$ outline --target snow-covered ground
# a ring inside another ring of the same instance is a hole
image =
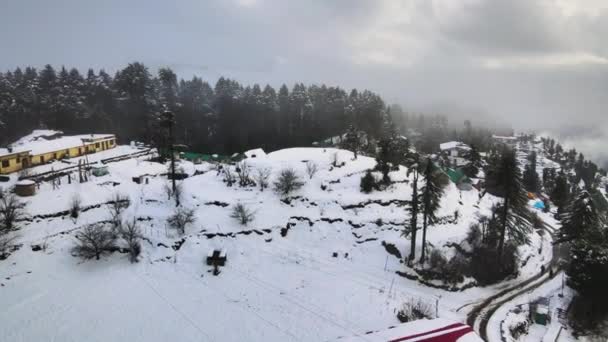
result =
[[[197,221],[181,236],[166,226],[166,218],[174,211],[174,203],[165,193],[167,166],[137,158],[108,164],[110,174],[84,183],[63,184],[55,191],[49,183],[42,184],[36,196],[25,199],[30,216],[45,215],[67,210],[73,197],[80,196],[84,208],[106,202],[117,192],[130,196],[132,204],[124,214],[126,219],[139,218],[145,240],[140,263],[130,264],[126,255],[117,253],[97,261],[81,261],[70,254],[75,232],[87,224],[109,219],[108,209],[104,205],[82,212],[77,221],[67,217],[39,218],[23,223],[17,241],[23,246],[0,263],[0,341],[54,340],[59,341],[162,341],[171,339],[182,341],[326,341],[347,336],[357,336],[397,324],[396,312],[408,299],[421,299],[438,307],[440,317],[463,322],[467,313],[461,307],[479,302],[493,292],[539,271],[540,266],[551,259],[550,242],[535,233],[531,244],[520,251],[526,263],[517,279],[485,288],[476,287],[460,292],[450,292],[425,286],[397,275],[405,266],[381,246],[383,241],[395,243],[403,255],[409,254],[409,240],[401,236],[407,210],[398,202],[411,199],[411,188],[404,168],[390,174],[395,183],[386,191],[364,194],[358,189],[361,175],[375,164],[375,160],[364,156],[352,161],[353,153],[342,150],[315,148],[294,148],[263,154],[247,160],[252,169],[272,167],[272,181],[283,167],[292,167],[306,182],[305,186],[287,199],[283,199],[269,189],[227,187],[211,164],[196,165],[181,160],[179,167],[191,176],[183,181],[183,205],[195,209]],[[481,200],[478,191],[461,192],[451,183],[446,190],[438,217],[459,214],[458,222],[440,224],[429,229],[428,241],[436,248],[453,253],[446,243],[463,241],[470,225],[481,215],[488,215],[496,198],[486,194]],[[204,261],[209,250],[219,248],[227,250],[229,260],[219,276],[213,276]],[[255,220],[245,228],[230,217],[231,205],[243,203],[256,212]],[[95,160],[137,152],[136,147],[121,146],[88,157]],[[306,161],[314,161],[320,170],[310,179],[306,172]],[[135,184],[131,177],[152,174],[149,184]],[[335,152],[343,167],[331,167]],[[39,174],[54,166],[45,165],[32,170]],[[32,251],[32,245],[47,245],[46,250]],[[293,224],[284,237],[281,232],[289,224]]]

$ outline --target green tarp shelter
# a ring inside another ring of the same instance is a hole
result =
[[[180,155],[181,158],[195,163],[204,161],[209,162],[215,161],[216,162],[225,162],[232,161],[236,162],[241,161],[244,157],[243,153],[235,153],[233,156],[214,154],[207,154],[192,152],[181,152]]]

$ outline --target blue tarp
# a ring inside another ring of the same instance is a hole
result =
[[[534,203],[534,208],[539,209],[545,209],[545,207],[544,202],[539,200]]]

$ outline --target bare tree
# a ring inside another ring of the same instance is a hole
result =
[[[236,182],[236,179],[234,175],[230,169],[230,167],[224,167],[222,171],[223,173],[223,180],[229,188],[230,187]]]
[[[166,220],[169,226],[177,230],[181,234],[185,234],[185,228],[189,225],[195,222],[194,210],[181,207],[177,207],[173,215],[172,215]]]
[[[82,200],[79,194],[78,193],[74,193],[71,198],[70,201],[70,216],[75,219],[78,218],[81,210],[82,204]]]
[[[239,179],[239,186],[244,187],[248,186],[253,184],[253,183],[250,176],[250,172],[251,168],[250,167],[246,162],[247,161],[243,161],[239,163],[237,163],[235,170]]]
[[[112,223],[113,229],[118,230],[122,223],[122,214],[130,205],[130,200],[128,196],[123,195],[119,192],[115,192],[112,196],[108,202],[108,209],[110,216],[110,220]]]
[[[177,183],[175,187],[175,189],[173,189],[172,184],[168,183],[164,186],[165,193],[167,194],[168,200],[172,199],[172,197],[175,201],[177,207],[181,203],[181,199],[183,194],[183,187],[181,183]]]
[[[280,171],[279,177],[274,184],[274,190],[279,194],[283,195],[287,195],[292,192],[301,188],[304,184],[300,179],[300,178],[293,169],[287,168],[289,169],[284,169]]]
[[[99,260],[101,255],[110,251],[115,248],[115,235],[110,231],[105,228],[103,224],[97,223],[85,227],[81,232],[77,233],[75,237],[77,242],[76,246],[73,246],[72,253],[84,259],[90,259],[94,258]]]
[[[12,244],[16,239],[18,237],[14,236],[9,237],[9,236],[7,231],[0,231],[0,257],[2,257],[7,251]]]
[[[245,226],[250,222],[254,220],[255,216],[255,212],[246,207],[245,205],[241,203],[237,203],[232,209],[232,213],[231,213],[230,217],[235,219],[239,221],[240,224]]]
[[[256,181],[260,186],[261,191],[268,187],[269,183],[269,179],[271,174],[271,169],[269,168],[260,168],[256,169],[255,179]]]
[[[120,225],[120,235],[123,240],[127,243],[129,250],[129,258],[132,263],[139,261],[137,259],[141,251],[141,247],[140,240],[142,236],[141,231],[139,227],[135,218],[131,221],[125,222]]]
[[[308,161],[306,164],[306,171],[309,177],[309,179],[312,179],[314,175],[318,172],[318,164],[312,161]]]
[[[0,194],[0,231],[9,231],[18,228],[15,223],[19,220],[26,217],[25,208],[25,203],[21,202],[16,195],[8,192],[7,190]]]

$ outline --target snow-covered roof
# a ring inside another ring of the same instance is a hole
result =
[[[63,131],[51,130],[44,130],[40,129],[42,130],[33,130],[32,133],[22,137],[18,140],[13,143],[13,145],[19,145],[33,141],[34,141],[40,138],[44,138],[48,139],[52,137],[55,137],[63,135]]]
[[[465,149],[467,150],[471,148],[467,145],[461,142],[455,141],[451,141],[449,142],[448,142],[440,144],[440,149],[441,151],[450,150],[456,148],[461,149]]]
[[[505,136],[493,135],[492,138],[499,140],[510,140],[514,141],[517,140],[517,137],[513,136]]]
[[[536,309],[536,311],[538,314],[542,314],[547,315],[549,314],[549,307],[545,305],[538,305]]]
[[[37,155],[47,153],[64,150],[70,148],[81,146],[83,145],[83,141],[89,142],[97,140],[113,138],[115,136],[111,134],[91,134],[68,136],[59,136],[63,133],[59,131],[39,130],[35,130],[30,134],[23,137],[14,143],[10,145],[12,152],[6,151],[6,153],[0,153],[0,155],[22,152],[29,152],[33,155]]]
[[[249,150],[243,153],[248,158],[257,158],[266,156],[266,154],[264,150],[260,148],[255,149]]]
[[[350,338],[342,339],[340,341],[352,342],[367,341],[379,342],[392,341],[408,342],[423,341],[462,342],[482,342],[483,340],[474,332],[472,328],[464,324],[442,319],[435,319],[431,320],[419,320],[402,324],[390,329]]]

